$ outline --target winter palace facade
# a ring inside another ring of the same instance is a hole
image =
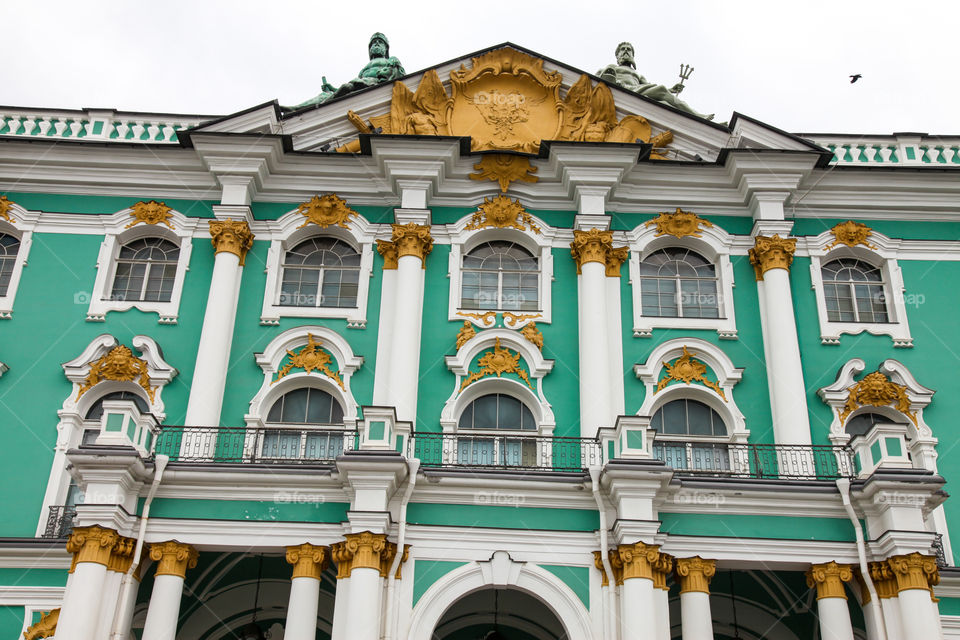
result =
[[[500,45],[408,75],[376,33],[367,67],[353,80],[295,108],[266,103],[225,117],[0,107],[0,424],[6,445],[0,456],[0,634],[4,640],[220,640],[741,639],[920,640],[960,637],[960,583],[950,532],[960,530],[960,507],[944,489],[960,470],[952,429],[960,436],[960,304],[949,288],[960,280],[960,136],[793,134],[738,113],[721,124],[690,110],[673,88],[635,82],[631,49],[618,48],[618,62],[594,76],[511,44]]]

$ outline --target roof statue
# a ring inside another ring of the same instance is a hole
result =
[[[649,82],[636,71],[633,46],[627,42],[622,42],[617,46],[616,53],[617,64],[609,64],[596,74],[602,79],[626,89],[696,116],[710,120],[714,119],[714,114],[703,114],[696,111],[676,96],[684,89],[682,81],[671,88]]]
[[[338,98],[365,88],[396,80],[406,74],[398,58],[389,56],[389,42],[384,34],[377,32],[371,36],[368,48],[370,61],[359,73],[357,77],[337,88],[328,83],[325,76],[322,79],[322,92],[315,97],[296,106],[304,107],[323,103],[333,98]]]

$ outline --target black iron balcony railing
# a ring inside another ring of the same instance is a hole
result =
[[[583,473],[590,466],[602,464],[599,440],[587,438],[528,436],[524,435],[458,434],[415,432],[410,439],[408,455],[419,458],[423,467],[432,467],[567,472]]]
[[[71,505],[50,505],[49,510],[48,517],[45,529],[42,537],[60,539],[69,537],[74,527],[74,521],[76,514],[76,507]]]
[[[305,429],[285,428],[281,429],[255,428],[163,426],[153,452],[170,456],[171,461],[182,462],[238,463],[247,464],[305,464],[332,463],[345,452],[357,448],[358,432],[354,430],[311,428]]]
[[[681,475],[689,475],[738,478],[825,480],[853,477],[856,473],[854,453],[849,447],[822,445],[791,445],[700,443],[688,441],[656,440],[653,445],[653,455]]]

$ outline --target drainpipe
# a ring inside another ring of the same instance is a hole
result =
[[[592,492],[597,505],[599,516],[601,555],[601,560],[608,579],[608,586],[604,593],[603,601],[605,612],[603,617],[604,629],[603,638],[616,638],[616,622],[614,616],[614,610],[613,601],[615,585],[615,578],[609,558],[608,531],[606,513],[601,494],[599,480],[602,469],[598,466],[593,466],[589,468],[592,485]]]
[[[836,479],[836,484],[839,491],[846,511],[850,520],[854,527],[859,561],[860,571],[871,598],[870,605],[873,610],[875,619],[877,623],[877,628],[882,636],[877,640],[887,640],[885,621],[876,589],[871,577],[866,557],[866,549],[861,524],[850,501],[850,480],[846,478]]]
[[[129,632],[130,620],[126,620],[126,612],[129,607],[132,613],[131,599],[134,598],[134,574],[139,566],[151,505],[162,478],[163,473],[169,461],[169,455],[157,454],[155,458],[155,468],[154,477],[146,499],[140,521],[140,525],[136,540],[136,544],[131,565],[123,577],[120,590],[120,597],[115,613],[112,630],[110,636],[111,640],[123,640]]]
[[[398,610],[398,604],[394,601],[400,597],[395,594],[395,575],[402,561],[405,539],[407,520],[407,507],[415,487],[420,460],[414,458],[407,461],[408,467],[408,479],[406,489],[402,497],[399,512],[397,551],[387,577],[387,606],[384,635],[384,640],[390,640],[394,637],[396,625],[395,617]]]

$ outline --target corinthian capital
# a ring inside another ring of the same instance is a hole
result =
[[[594,228],[585,231],[574,230],[574,239],[570,246],[572,257],[577,265],[577,273],[581,273],[583,265],[590,262],[597,262],[604,265],[608,276],[619,276],[619,266],[628,256],[627,247],[613,248],[613,232]]]
[[[286,561],[293,566],[292,578],[305,577],[320,579],[323,572],[328,566],[330,554],[327,547],[307,543],[286,548]]]
[[[337,565],[338,579],[349,578],[354,568],[367,568],[376,569],[379,573],[381,569],[381,554],[385,551],[387,543],[385,534],[377,534],[367,531],[365,532],[345,535],[345,540],[334,544],[331,548],[331,555],[333,560]]]
[[[66,544],[66,552],[74,554],[73,564],[88,562],[108,566],[112,552],[120,537],[116,531],[98,526],[75,527]]]
[[[648,545],[642,542],[620,545],[616,551],[616,558],[622,566],[622,580],[637,578],[654,579],[653,573],[656,565],[660,558],[659,545]]]
[[[156,576],[171,575],[184,578],[188,568],[195,568],[199,556],[197,550],[190,545],[171,540],[165,542],[151,544],[149,554],[151,560],[158,562]]]
[[[939,583],[940,577],[935,557],[916,553],[895,556],[888,558],[887,563],[896,578],[898,592],[913,589],[928,589]]]
[[[378,252],[382,257],[384,262],[383,267],[384,270],[396,270],[398,267],[398,251],[396,242],[381,240],[376,240],[376,247]]]
[[[425,262],[426,256],[432,251],[433,239],[430,233],[430,227],[425,225],[419,225],[415,223],[409,223],[404,225],[398,224],[393,224],[391,241],[396,244],[397,259],[407,256],[415,256]]]
[[[759,236],[755,237],[755,246],[748,253],[750,261],[754,267],[757,280],[762,280],[765,273],[771,269],[783,269],[789,271],[796,247],[796,238],[781,238],[778,234],[771,237]]]
[[[704,559],[699,556],[689,558],[677,559],[675,571],[681,586],[681,593],[692,592],[698,592],[709,593],[709,584],[716,571],[716,561]]]
[[[238,256],[240,265],[244,266],[246,253],[251,249],[254,236],[247,222],[228,219],[226,220],[210,220],[209,228],[215,253],[227,252]]]
[[[805,576],[808,587],[817,587],[817,599],[830,598],[847,598],[843,584],[853,579],[853,573],[850,565],[842,565],[833,561],[826,563],[812,565]]]

